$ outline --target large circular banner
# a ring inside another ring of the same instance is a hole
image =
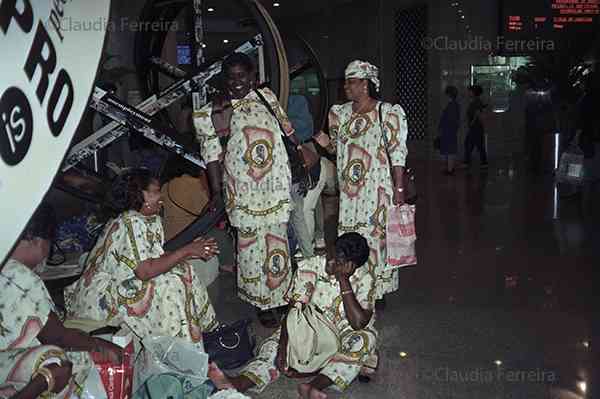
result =
[[[0,261],[4,261],[32,214],[49,188],[66,152],[86,107],[93,85],[103,46],[111,0],[78,1],[66,0],[0,0],[0,53],[2,57],[0,68]]]

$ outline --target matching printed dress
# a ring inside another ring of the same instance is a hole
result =
[[[363,366],[375,367],[377,363],[376,348],[377,332],[374,327],[375,319],[374,313],[366,328],[359,330],[354,330],[347,319],[339,284],[335,277],[326,273],[326,258],[322,255],[300,261],[292,286],[287,296],[290,303],[296,302],[309,303],[316,305],[336,328],[341,350],[332,358],[320,372],[334,382],[334,388],[344,391],[359,374]],[[280,327],[276,332],[264,341],[260,346],[257,357],[242,370],[241,374],[256,384],[255,390],[260,392],[281,376],[275,365],[281,331]],[[375,277],[368,265],[362,265],[349,279],[358,302],[363,309],[374,309],[376,290]]]
[[[138,337],[159,336],[177,336],[195,343],[202,340],[202,332],[214,330],[218,325],[213,308],[205,288],[187,262],[182,262],[167,272],[146,281],[139,280],[134,273],[137,266],[146,259],[157,258],[163,255],[163,227],[159,216],[145,216],[138,212],[130,210],[121,214],[107,224],[104,231],[87,259],[84,274],[76,283],[65,289],[65,300],[69,316],[104,321],[115,319],[125,323]]]
[[[275,308],[286,304],[284,296],[289,287],[292,275],[289,258],[287,226],[292,205],[291,196],[291,177],[287,153],[281,135],[280,121],[287,134],[293,134],[293,128],[276,97],[270,89],[259,89],[278,117],[275,119],[257,95],[251,91],[241,100],[232,99],[233,114],[231,120],[231,130],[226,147],[222,146],[211,119],[212,103],[194,114],[194,123],[203,159],[207,162],[222,161],[226,207],[231,224],[236,228],[238,235],[237,243],[238,269],[237,281],[239,298],[263,310]]]
[[[384,131],[382,132],[379,116],[379,102],[374,110],[366,113],[357,113],[352,110],[352,102],[332,106],[329,115],[329,124],[332,146],[337,155],[337,169],[340,192],[340,206],[338,228],[339,235],[349,232],[358,232],[366,238],[371,250],[369,264],[377,278],[377,298],[398,289],[398,271],[391,268],[387,263],[386,237],[387,209],[392,206],[393,192],[393,182],[390,167],[397,166],[404,167],[407,155],[406,141],[407,137],[407,122],[405,113],[401,106],[383,103],[382,110]]]

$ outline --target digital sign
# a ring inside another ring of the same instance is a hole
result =
[[[591,33],[600,18],[600,0],[500,0],[500,30],[499,34],[503,42],[512,43],[522,41],[546,40],[555,43],[558,47],[563,39],[574,34],[582,34]],[[498,49],[502,52],[512,52],[511,48],[505,47]],[[523,52],[519,46],[512,46],[517,48],[516,52]]]

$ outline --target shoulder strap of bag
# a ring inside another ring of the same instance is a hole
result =
[[[387,139],[385,133],[385,127],[383,119],[383,102],[380,102],[378,108],[379,120],[380,128],[384,145],[386,149],[386,153],[388,156],[388,161],[389,159],[389,155],[387,151],[388,147],[389,148]],[[390,160],[390,164],[391,166],[391,162]]]
[[[275,119],[277,122],[280,128],[281,132],[283,136],[287,137],[287,135],[280,121],[275,112],[269,103],[264,96],[258,89],[254,89],[254,91],[264,105]]]

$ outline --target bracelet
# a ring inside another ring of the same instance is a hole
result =
[[[51,372],[48,368],[41,366],[37,371],[32,377],[32,380],[36,378],[40,374],[45,380],[47,384],[47,388],[45,392],[42,393],[44,394],[48,393],[53,390],[55,385],[55,381],[54,377]]]
[[[341,294],[342,296],[350,294],[353,294],[353,290],[349,289],[351,290],[342,291]]]

